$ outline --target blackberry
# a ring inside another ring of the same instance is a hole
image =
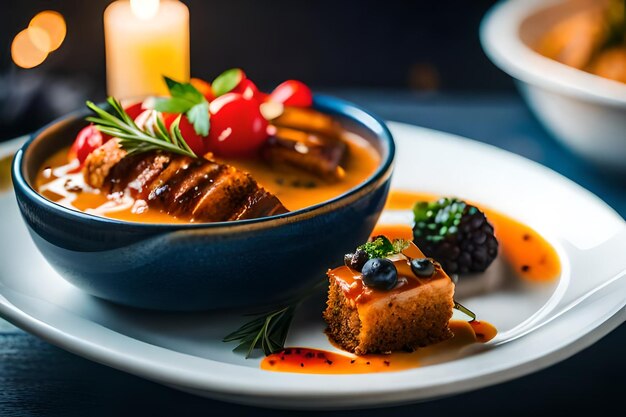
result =
[[[439,262],[448,274],[463,274],[471,272],[483,272],[492,262],[496,258],[498,251],[498,242],[495,236],[493,227],[488,221],[484,213],[476,207],[456,198],[443,198],[435,202],[417,202],[413,208],[415,223],[413,228],[414,242],[421,249],[425,255],[434,259]]]

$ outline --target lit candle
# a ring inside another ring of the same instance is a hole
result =
[[[188,8],[178,1],[140,0],[116,1],[107,7],[104,17],[107,78],[107,89],[109,95],[119,98],[133,98],[151,95],[162,95],[168,92],[162,77],[164,75],[180,81],[186,81],[190,78],[189,59],[189,15]]]

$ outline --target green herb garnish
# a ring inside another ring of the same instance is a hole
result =
[[[278,351],[284,349],[284,344],[296,310],[307,298],[314,294],[325,285],[328,281],[324,279],[310,288],[309,290],[269,311],[258,314],[253,314],[256,318],[246,323],[234,332],[224,337],[223,342],[229,342],[238,341],[239,343],[233,350],[246,352],[245,358],[248,358],[255,349],[262,349],[266,356]]]
[[[194,158],[198,158],[185,141],[180,131],[179,125],[181,116],[174,120],[169,130],[166,128],[160,113],[156,113],[156,120],[152,130],[140,129],[126,112],[119,101],[110,96],[107,101],[114,111],[109,112],[99,107],[91,101],[86,102],[87,107],[94,112],[96,116],[90,116],[85,119],[91,122],[103,133],[119,138],[121,147],[130,154],[134,154],[157,150],[166,151]]]
[[[386,237],[382,235],[375,237],[370,241],[356,248],[365,251],[370,259],[377,258],[383,258],[400,253],[409,247],[409,241],[402,239],[395,239],[391,241]]]
[[[242,81],[244,77],[244,73],[241,69],[237,68],[231,68],[233,69],[226,70],[213,80],[212,84],[211,84],[213,92],[216,97],[223,95],[231,91]]]
[[[248,322],[232,333],[226,336],[222,341],[227,342],[238,341],[239,345],[233,350],[238,351],[246,351],[245,358],[249,358],[254,349],[262,349],[266,356],[283,349],[285,342],[295,311],[299,303],[294,303],[260,315],[252,321]]]
[[[169,90],[171,97],[160,97],[155,99],[154,109],[161,112],[185,114],[189,121],[193,126],[196,133],[201,136],[205,137],[209,134],[210,123],[209,106],[208,102],[202,93],[195,88],[192,84],[179,82],[165,76],[163,76]]]

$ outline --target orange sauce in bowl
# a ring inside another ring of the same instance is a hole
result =
[[[338,182],[327,182],[303,171],[280,167],[273,167],[259,158],[221,159],[217,162],[227,163],[249,173],[265,189],[278,197],[287,209],[294,211],[333,199],[364,182],[376,169],[380,163],[380,156],[370,143],[364,138],[346,131],[343,137],[347,146],[347,155],[342,166],[346,175]],[[60,204],[80,211],[115,219],[133,222],[156,223],[188,223],[187,219],[179,219],[162,211],[150,207],[140,200],[136,201],[122,196],[110,196],[98,190],[86,186],[81,173],[65,172],[71,169],[67,159],[68,147],[50,156],[44,163],[38,173],[35,183],[36,189],[45,197]],[[78,186],[75,191],[70,190],[72,185]]]

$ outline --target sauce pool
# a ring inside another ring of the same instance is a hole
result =
[[[346,353],[307,348],[289,348],[266,357],[262,360],[260,368],[269,371],[317,374],[355,374],[399,371],[436,363],[457,358],[462,348],[477,343],[485,343],[493,339],[497,333],[495,327],[487,322],[475,320],[468,322],[454,320],[448,324],[454,335],[451,339],[410,352],[394,352],[388,355],[374,354],[359,356]],[[489,221],[493,226],[500,245],[501,253],[516,271],[518,276],[531,281],[546,282],[558,278],[561,268],[557,252],[542,236],[530,227],[495,210],[479,207],[486,214]],[[385,210],[410,210],[417,201],[435,201],[438,197],[432,194],[401,191],[390,191]],[[404,224],[378,224],[371,235],[384,235],[391,239],[398,238],[412,240],[412,225]]]
[[[286,208],[292,211],[311,206],[332,199],[357,186],[373,173],[380,162],[380,156],[370,143],[364,138],[345,130],[343,135],[348,151],[342,166],[346,175],[338,182],[327,182],[303,171],[284,167],[274,167],[259,158],[218,159],[218,162],[226,163],[249,173],[265,189],[278,197]],[[38,173],[36,180],[37,190],[45,197],[62,205],[92,214],[125,221],[149,223],[188,223],[187,219],[180,219],[159,210],[150,207],[141,200],[122,197],[113,198],[104,193],[86,186],[81,173],[66,172],[72,168],[67,159],[68,147],[50,156],[44,163]],[[72,190],[72,186],[76,186],[76,190]]]
[[[262,361],[260,367],[268,371],[315,374],[356,374],[400,371],[414,368],[432,363],[458,353],[461,348],[477,343],[485,343],[492,339],[497,333],[496,329],[488,323],[483,321],[466,322],[462,321],[451,321],[449,326],[455,336],[447,340],[424,348],[420,348],[413,352],[396,352],[389,354],[370,354],[361,356],[310,348],[292,347],[265,357]]]
[[[530,281],[541,282],[553,281],[559,277],[561,272],[561,266],[557,252],[548,241],[532,228],[510,217],[491,209],[477,205],[486,215],[489,221],[493,226],[500,245],[501,253],[518,275]],[[390,192],[385,208],[387,210],[411,210],[416,201],[433,201],[440,197],[431,194],[395,190]],[[383,234],[391,238],[397,238],[412,239],[412,225],[382,225],[377,225],[372,235]]]

